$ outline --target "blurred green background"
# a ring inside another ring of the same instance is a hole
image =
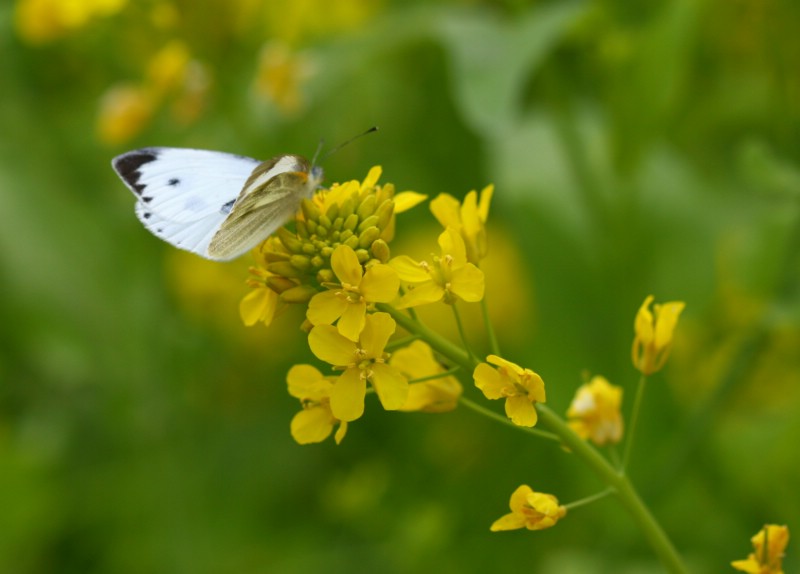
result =
[[[371,165],[383,165],[383,181],[432,196],[497,185],[491,214],[487,290],[505,356],[542,374],[552,409],[563,413],[585,373],[600,374],[625,388],[628,409],[637,377],[630,364],[633,316],[646,295],[687,302],[668,368],[648,385],[631,471],[633,479],[695,573],[732,571],[727,563],[750,553],[749,538],[766,522],[786,524],[800,536],[800,213],[800,4],[792,0],[523,1],[467,2],[340,1],[18,0],[0,8],[0,573],[140,573],[471,572],[640,573],[662,571],[628,517],[611,498],[575,511],[550,531],[491,534],[488,525],[506,511],[510,493],[523,482],[568,502],[598,491],[602,486],[565,452],[462,410],[440,415],[385,413],[373,401],[342,442],[300,447],[289,436],[289,422],[299,406],[286,392],[285,373],[294,362],[313,362],[294,312],[269,327],[244,328],[237,314],[249,260],[217,265],[171,248],[145,232],[133,214],[133,199],[109,167],[112,156],[147,144],[207,148],[265,158],[282,153],[313,154],[320,137],[333,145],[375,124],[381,130],[325,160],[327,182],[362,179]],[[400,217],[393,253],[435,251],[436,223],[424,205]],[[790,542],[785,571],[800,571],[798,544]],[[440,329],[453,332],[447,315]]]

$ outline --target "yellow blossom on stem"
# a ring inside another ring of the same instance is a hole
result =
[[[753,574],[784,574],[782,562],[789,537],[789,532],[787,526],[771,525],[765,525],[762,530],[751,538],[754,550],[745,560],[732,561],[731,566],[737,570]]]
[[[622,436],[623,425],[620,410],[623,388],[610,384],[603,376],[594,376],[590,382],[579,387],[566,415],[570,419],[568,424],[578,435],[599,445],[619,442]]]
[[[635,337],[632,348],[632,358],[634,366],[645,376],[651,375],[662,368],[668,357],[671,348],[673,333],[681,313],[685,306],[685,302],[670,302],[662,304],[654,304],[652,313],[649,308],[654,298],[652,295],[647,297],[638,312],[634,323]]]
[[[518,529],[525,527],[530,530],[540,530],[554,526],[556,522],[566,515],[566,508],[559,505],[556,497],[549,494],[535,492],[527,485],[521,485],[512,493],[509,504],[511,513],[505,515],[492,524],[491,531],[502,531]]]
[[[494,368],[486,363],[481,363],[474,369],[473,376],[475,384],[487,398],[492,400],[505,398],[505,412],[515,425],[531,427],[536,424],[538,417],[535,407],[536,402],[546,402],[544,382],[538,374],[495,355],[488,355],[487,361],[498,368]]]
[[[402,282],[407,284],[407,292],[401,297],[396,306],[399,309],[437,302],[443,300],[447,303],[453,303],[457,298],[469,302],[479,302],[484,296],[484,273],[473,264],[467,261],[466,248],[463,240],[459,233],[452,228],[448,228],[439,236],[438,241],[441,251],[441,256],[433,256],[431,263],[424,261],[417,262],[407,256],[401,255],[391,260],[390,264],[397,272]]]
[[[473,190],[468,193],[462,203],[450,195],[444,192],[431,201],[430,208],[433,214],[443,227],[455,229],[462,237],[465,242],[468,260],[477,265],[487,254],[488,250],[486,228],[485,224],[488,217],[489,208],[494,189],[494,185],[488,185],[481,192],[479,201],[477,192]]]
[[[309,334],[309,345],[313,353],[320,359],[344,371],[337,379],[330,394],[330,404],[333,415],[339,420],[350,421],[358,419],[363,413],[367,381],[374,388],[385,410],[397,410],[405,404],[408,394],[408,383],[406,377],[396,368],[387,363],[388,355],[384,350],[389,338],[395,332],[396,322],[386,313],[375,313],[367,316],[364,328],[356,342],[341,335],[337,329],[330,325],[319,325],[314,327]]]
[[[311,299],[307,313],[308,320],[314,325],[331,324],[338,319],[337,326],[339,333],[355,342],[365,325],[367,306],[374,303],[387,303],[394,299],[399,289],[399,280],[395,271],[387,265],[379,264],[371,265],[365,272],[353,249],[346,245],[338,245],[331,255],[331,268],[340,282],[330,286],[329,290],[318,293]]]
[[[462,387],[458,380],[451,376],[444,376],[410,384],[407,402],[398,410],[405,411],[419,411],[431,413],[447,412],[455,409],[462,392]],[[432,350],[428,344],[417,339],[406,347],[397,350],[390,359],[390,364],[398,369],[409,379],[419,379],[433,377],[445,372],[441,365],[435,358]]]
[[[339,420],[332,414],[330,403],[330,393],[334,385],[332,377],[324,377],[315,367],[308,365],[295,365],[290,370],[287,376],[288,389],[290,394],[301,401],[303,409],[293,417],[290,427],[292,437],[300,444],[308,444],[321,442],[327,438],[331,433],[335,424],[340,423],[334,438],[338,445],[344,437],[347,430],[347,423]]]

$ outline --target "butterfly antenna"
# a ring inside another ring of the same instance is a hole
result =
[[[319,141],[318,145],[312,159],[311,165],[313,166],[317,165],[317,159],[324,145],[324,140],[322,137]]]
[[[319,161],[323,161],[331,155],[347,145],[360,138],[368,134],[378,131],[378,126],[373,126],[365,131],[341,143],[332,149],[325,153]],[[317,153],[319,153],[319,149],[318,147]],[[317,156],[315,153],[315,160]],[[317,162],[313,162],[314,164]]]

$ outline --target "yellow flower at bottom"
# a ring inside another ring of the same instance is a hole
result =
[[[344,371],[337,379],[330,393],[330,404],[333,415],[339,420],[350,421],[357,419],[363,414],[367,382],[372,384],[385,410],[398,410],[406,402],[408,394],[408,382],[399,370],[387,363],[388,356],[384,349],[390,337],[395,332],[396,322],[386,313],[375,313],[367,316],[365,326],[356,343],[340,334],[336,328],[330,325],[317,325],[310,331],[308,339],[311,350],[320,359]]]
[[[418,411],[430,413],[438,413],[450,411],[456,408],[460,396],[462,392],[462,387],[458,380],[451,376],[446,376],[409,384],[409,396],[406,402],[399,410],[404,411]],[[406,347],[398,350],[391,357],[390,364],[398,369],[410,379],[419,379],[437,375],[445,371],[435,358],[429,345],[420,340],[416,340]]]
[[[762,530],[751,538],[754,550],[746,560],[732,561],[731,566],[736,569],[751,574],[783,574],[782,561],[789,538],[789,534],[787,526],[765,525]]]
[[[620,410],[622,395],[622,388],[610,384],[603,376],[594,376],[590,382],[581,386],[578,390],[567,412],[567,416],[570,420],[568,424],[582,439],[589,439],[596,444],[617,443],[621,439],[623,426]]]
[[[505,398],[505,410],[507,415],[516,425],[530,427],[536,424],[538,417],[534,406],[536,402],[546,402],[546,397],[544,383],[539,375],[529,369],[524,369],[513,363],[494,355],[488,355],[487,362],[497,366],[497,370],[486,363],[480,363],[473,372],[473,377],[475,384],[487,398],[491,400]]]
[[[565,507],[559,505],[556,497],[549,494],[535,492],[527,485],[521,485],[512,493],[509,504],[511,513],[505,515],[493,523],[490,529],[492,531],[503,531],[524,528],[531,530],[540,530],[554,526],[556,522],[565,516],[567,511]]]
[[[653,313],[648,309],[654,298],[652,295],[647,297],[637,313],[634,326],[635,330],[635,337],[632,348],[632,358],[635,368],[646,376],[654,373],[662,368],[668,357],[671,348],[673,333],[681,313],[685,306],[684,302],[671,302],[653,305]]]
[[[330,406],[330,393],[333,387],[333,383],[330,377],[325,377],[315,368],[309,365],[295,365],[290,370],[287,376],[288,389],[290,394],[300,400],[303,406],[303,410],[296,414],[291,422],[290,428],[292,436],[299,444],[309,444],[323,441],[330,435],[336,422],[340,424],[334,438],[337,444],[341,442],[347,432],[347,423],[339,420],[333,416]]]

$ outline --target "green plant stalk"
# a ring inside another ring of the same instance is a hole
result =
[[[613,489],[616,496],[637,524],[656,555],[668,571],[673,574],[686,574],[686,570],[680,557],[668,537],[638,494],[626,475],[618,471],[593,447],[574,432],[561,417],[544,405],[536,404],[540,420],[547,429],[553,433],[606,484]],[[478,363],[467,352],[405,313],[385,304],[380,304],[379,309],[389,313],[399,325],[410,333],[418,335],[436,351],[466,371],[471,372]]]

